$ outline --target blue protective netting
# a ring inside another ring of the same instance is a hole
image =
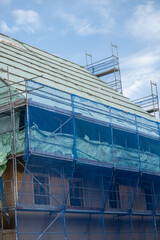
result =
[[[146,173],[154,173],[159,174],[160,170],[159,124],[119,110],[47,87],[28,80],[28,94],[29,102],[26,120],[25,168],[16,209],[16,219],[17,235],[19,240],[25,239],[38,240],[84,239],[134,239],[133,234],[138,240],[147,235],[152,239],[156,239],[156,232],[154,222],[154,211],[159,211],[160,187],[158,183],[158,176],[150,178]],[[138,216],[137,211],[149,211],[151,216]]]
[[[58,159],[30,155],[29,159],[26,165],[16,210],[17,222],[17,231],[19,240],[30,239],[34,240],[39,239],[59,239],[108,239],[112,240],[128,238],[126,239],[132,239],[134,225],[134,235],[139,236],[149,235],[151,240],[155,238],[155,229],[153,225],[153,216],[147,217],[132,217],[131,213],[135,213],[144,211],[147,215],[154,210],[160,191],[157,179],[151,182],[149,178],[145,177],[139,182],[139,173],[129,172],[116,172],[112,169],[82,164],[76,164],[72,162],[65,161]],[[153,183],[156,194],[153,198]],[[146,229],[140,229],[138,225],[146,227]],[[137,191],[137,183],[139,186]]]
[[[2,212],[4,212],[7,218],[8,225],[10,223],[10,219],[8,205],[7,203],[5,194],[4,189],[3,180],[1,176],[0,179],[0,199]]]
[[[137,116],[85,99],[75,96],[44,86],[39,89],[39,84],[29,81],[28,84],[29,94],[29,151],[65,158],[75,159],[80,162],[88,162],[92,164],[107,165],[113,166],[117,168],[134,169],[136,170],[158,172],[160,171],[160,158],[159,123],[150,121],[141,117]]]

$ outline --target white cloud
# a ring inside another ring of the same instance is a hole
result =
[[[108,31],[108,29],[104,28],[100,28],[97,26],[93,26],[92,22],[89,19],[85,18],[77,17],[76,15],[62,12],[59,15],[63,21],[65,21],[66,22],[68,26],[65,31],[66,32],[70,29],[75,31],[77,35],[80,35],[85,36],[99,33],[103,33]]]
[[[2,32],[9,33],[15,33],[19,30],[18,27],[14,26],[13,27],[9,27],[5,21],[2,21],[0,25]]]
[[[159,63],[160,58],[159,53],[160,55],[160,46],[159,48],[158,45],[156,50],[148,50],[142,51],[129,57],[125,58],[122,59],[121,64],[123,67],[124,65],[126,69],[130,69],[131,70],[145,67],[145,68],[153,65]]]
[[[72,10],[73,11],[64,9],[66,10],[60,9],[62,10],[57,11],[56,17],[60,18],[66,25],[66,29],[62,32],[65,33],[71,30],[76,31],[74,32],[78,35],[85,36],[96,34],[105,34],[109,32],[112,28],[114,24],[114,20],[113,17],[111,17],[109,5],[110,0],[109,1],[99,0],[82,0],[81,5],[76,3],[72,9]]]
[[[24,29],[23,30],[29,31],[30,32],[34,32],[39,26],[39,24],[40,18],[38,13],[32,10],[26,10],[28,11],[22,10],[18,9],[20,10],[15,10],[13,11],[13,15],[15,19],[15,24],[20,27]]]
[[[128,71],[122,73],[122,77],[123,93],[126,96],[132,99],[136,99],[140,97],[147,96],[150,92],[150,84],[149,86],[150,80],[152,80],[156,81],[157,79],[152,68],[145,70],[140,69],[136,69],[133,71],[128,72]]]
[[[13,18],[14,18],[13,24],[10,28],[4,20],[2,21],[0,27],[1,25],[1,30],[4,32],[10,33],[14,33],[19,31],[22,30],[28,32],[34,33],[36,29],[38,29],[40,25],[40,17],[38,13],[32,10],[25,10],[17,9],[19,10],[14,10],[12,13]]]
[[[144,4],[136,6],[134,13],[132,17],[127,24],[128,31],[131,32],[134,37],[139,38],[146,40],[160,40],[160,6],[156,6],[154,2],[153,1],[149,1],[145,4]]]
[[[149,94],[150,94],[150,80],[151,80],[158,83],[159,82],[160,70],[158,65],[160,61],[160,47],[156,47],[158,48],[155,50],[147,50],[134,55],[129,57],[129,58],[122,59],[121,64],[121,71],[122,77],[123,91],[124,95],[132,99],[136,99],[136,98],[145,96]]]
[[[77,35],[88,36],[86,35],[99,34],[103,34],[107,33],[111,30],[111,26],[112,28],[114,22],[113,19],[109,19],[108,17],[108,21],[102,22],[98,24],[94,24],[90,19],[86,18],[82,18],[77,16],[73,14],[61,12],[59,15],[63,21],[65,21],[66,22],[68,26],[66,30],[66,32],[70,29],[74,30],[75,31]]]

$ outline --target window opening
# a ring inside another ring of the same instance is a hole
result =
[[[37,204],[41,204],[48,205],[49,203],[49,197],[48,193],[49,189],[48,177],[46,176],[35,176],[34,180],[33,178],[34,188],[34,203]],[[42,186],[38,183],[40,182],[43,186]],[[39,182],[36,181],[38,180]]]
[[[145,182],[144,188],[145,198],[146,210],[152,210],[153,208],[153,201],[152,186],[150,184],[146,184]]]
[[[109,196],[109,207],[112,208],[121,208],[120,204],[120,200],[119,187],[118,183],[113,183],[115,184],[112,184]]]
[[[73,206],[83,206],[83,183],[82,179],[73,179],[71,183],[70,196],[70,205]]]
[[[21,111],[20,112],[19,125],[19,131],[20,131],[24,130],[25,126],[25,110]]]

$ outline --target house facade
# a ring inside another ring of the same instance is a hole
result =
[[[160,139],[159,122],[153,117],[119,93],[108,86],[81,66],[44,52],[0,34],[0,70],[1,90],[0,119],[1,153],[0,157],[1,189],[1,238],[11,240],[41,239],[45,240],[60,239],[107,239],[112,240],[131,239],[160,239],[160,205],[159,201],[160,195]]]

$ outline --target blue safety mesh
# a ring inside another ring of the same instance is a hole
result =
[[[29,151],[31,152],[50,155],[55,157],[73,159],[82,163],[87,162],[91,164],[112,166],[122,169],[133,169],[137,171],[144,171],[159,172],[160,168],[159,128],[159,123],[150,121],[141,117],[118,110],[77,96],[68,94],[58,90],[50,88],[28,80],[28,95],[29,101],[28,114],[29,118],[28,122],[29,128]]]
[[[58,90],[50,88],[32,81],[28,81],[28,105],[26,109],[25,128],[25,145],[24,172],[16,208],[16,223],[18,240],[26,239],[37,240],[41,239],[46,240],[77,239],[81,240],[106,239],[115,240],[140,238],[145,235],[155,239],[154,216],[147,217],[149,213],[160,212],[159,202],[160,194],[160,188],[156,177],[151,181],[147,174],[159,174],[160,168],[159,124],[125,112],[73,95],[68,94]],[[136,213],[142,210],[147,213],[143,218]],[[137,224],[144,225],[142,229]]]
[[[8,224],[10,223],[10,219],[8,205],[7,203],[5,194],[4,189],[3,180],[1,176],[0,178],[0,197],[1,211],[4,212],[7,220]]]

